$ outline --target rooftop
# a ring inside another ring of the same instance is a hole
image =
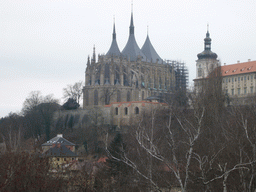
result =
[[[233,75],[244,74],[249,73],[256,72],[256,61],[249,61],[247,62],[240,63],[234,64],[221,66],[221,73],[222,77]]]
[[[73,152],[63,145],[58,146],[56,145],[55,147],[51,148],[43,153],[42,156],[51,157],[77,157],[77,155]]]
[[[46,142],[47,143],[42,144],[42,146],[50,146],[54,144],[59,144],[64,145],[75,146],[75,144],[71,142],[64,138],[63,139],[63,135],[62,134],[58,134],[57,136],[53,138]]]

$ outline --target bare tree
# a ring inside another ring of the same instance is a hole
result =
[[[84,85],[82,81],[78,81],[80,82],[77,82],[73,85],[68,84],[66,88],[63,88],[63,98],[67,100],[68,98],[72,98],[72,99],[76,100],[77,103],[79,104],[79,103],[82,98],[83,91],[82,90]]]
[[[115,94],[116,96],[117,91],[118,90],[114,87],[109,88],[111,87],[105,87],[101,90],[103,91],[102,94],[101,98],[100,98],[103,102],[104,100],[105,105],[111,104],[110,103],[111,99]]]
[[[39,91],[35,91],[37,92],[31,92],[28,98],[26,98],[25,102],[24,102],[22,111],[25,119],[25,123],[26,127],[29,127],[28,130],[30,129],[32,136],[36,137],[40,137],[42,133],[41,134],[42,130],[44,130],[46,134],[47,138],[48,141],[50,137],[50,127],[52,122],[54,110],[55,112],[59,107],[58,100],[54,99],[52,95],[48,95],[44,97],[43,97]]]

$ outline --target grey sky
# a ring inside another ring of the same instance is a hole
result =
[[[121,51],[127,42],[130,22],[131,0],[110,0],[106,1],[100,0],[0,0],[0,6],[0,117],[6,115],[11,111],[16,112],[21,110],[22,103],[31,91],[39,90],[44,95],[53,94],[57,98],[62,99],[62,89],[68,84],[72,84],[80,80],[84,80],[84,73],[88,55],[92,55],[93,44],[95,44],[97,54],[102,54],[107,52],[111,44],[113,20],[115,14],[117,42]],[[184,61],[189,69],[190,83],[195,77],[195,62],[198,53],[203,52],[203,42],[206,32],[207,23],[209,23],[212,42],[212,51],[217,53],[222,63],[232,64],[238,61],[243,62],[256,59],[256,27],[255,23],[256,13],[256,0],[193,0],[168,1],[160,0],[133,0],[135,35],[138,44],[141,48],[146,38],[148,24],[150,39],[158,54],[164,59]]]

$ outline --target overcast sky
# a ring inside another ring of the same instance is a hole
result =
[[[62,89],[68,85],[84,79],[84,74],[88,55],[92,55],[93,44],[96,48],[96,54],[102,54],[107,52],[111,44],[113,21],[115,15],[117,39],[120,50],[122,51],[128,39],[131,10],[131,0],[125,0],[6,0],[0,0],[0,7],[0,117],[6,116],[10,112],[19,112],[25,99],[31,91],[41,91],[43,95],[54,94],[55,98],[62,99]],[[210,35],[212,39],[212,51],[217,54],[222,63],[233,64],[238,60],[245,63],[248,59],[256,60],[256,0],[251,0],[168,0],[133,0],[135,35],[138,44],[141,48],[147,36],[147,26],[149,26],[149,36],[153,45],[162,59],[176,60],[185,62],[189,70],[190,85],[195,77],[195,62],[198,53],[202,52],[204,48],[204,40],[207,29],[207,23],[209,23]]]

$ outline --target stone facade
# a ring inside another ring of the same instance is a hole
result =
[[[168,105],[164,103],[145,101],[132,101],[130,102],[121,102],[111,103],[111,104],[107,106],[105,106],[110,108],[111,124],[120,127],[125,126],[132,125],[141,119],[141,115],[146,112],[149,112],[150,110],[163,109],[168,106]]]

